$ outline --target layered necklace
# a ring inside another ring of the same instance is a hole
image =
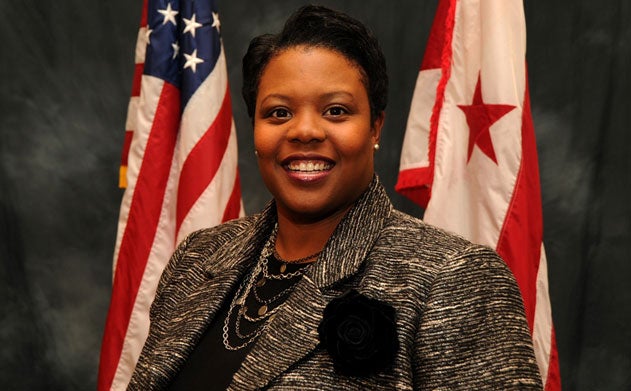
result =
[[[288,261],[281,258],[275,250],[275,245],[278,229],[277,224],[265,245],[256,264],[252,270],[240,285],[229,307],[223,328],[223,344],[227,350],[238,350],[247,346],[255,340],[264,330],[272,316],[276,313],[294,288],[298,283],[310,264],[319,256],[320,252],[299,259]],[[274,262],[270,266],[270,260]]]

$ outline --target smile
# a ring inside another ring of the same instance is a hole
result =
[[[287,164],[287,169],[291,171],[298,172],[319,172],[331,170],[332,164],[320,161],[293,161]]]

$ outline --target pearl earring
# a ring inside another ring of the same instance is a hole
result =
[[[378,151],[380,147],[378,143],[375,143],[374,146],[374,150],[377,151]]]
[[[254,150],[254,153],[257,158],[259,155],[258,151],[256,150]]]

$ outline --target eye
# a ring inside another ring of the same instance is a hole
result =
[[[286,119],[291,117],[291,114],[287,109],[283,108],[278,108],[271,110],[268,115],[270,117],[281,119]]]
[[[338,106],[334,106],[327,109],[324,114],[325,116],[329,116],[336,117],[346,114],[348,114],[348,112],[344,107]]]

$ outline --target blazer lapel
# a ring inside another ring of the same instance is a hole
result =
[[[305,275],[284,304],[275,315],[259,338],[235,375],[229,390],[251,390],[263,388],[274,378],[285,371],[294,363],[316,348],[319,342],[317,327],[321,320],[323,310],[328,302],[311,279]]]
[[[250,390],[263,388],[273,379],[285,371],[296,362],[314,350],[319,343],[319,338],[317,328],[321,321],[324,308],[339,292],[335,284],[356,274],[376,240],[392,210],[392,206],[384,190],[376,177],[370,187],[341,221],[317,261],[306,274],[267,326],[235,375],[229,389],[239,389]]]
[[[195,286],[181,300],[178,304],[178,316],[171,319],[168,324],[164,326],[165,334],[161,344],[154,349],[154,362],[164,366],[159,372],[162,378],[168,383],[178,372],[215,316],[224,301],[231,299],[228,295],[242,279],[244,275],[253,263],[257,260],[265,239],[269,236],[272,226],[271,221],[274,213],[273,206],[269,206],[254,222],[252,229],[246,230],[231,241],[222,246],[214,253],[210,254],[197,273],[199,278],[194,279]]]
[[[151,361],[157,364],[154,368],[158,383],[168,384],[178,372],[198,342],[208,325],[215,316],[223,301],[227,299],[228,293],[238,283],[242,274],[241,269],[232,272],[226,271],[208,279],[203,280],[185,297],[178,303],[179,316],[171,318],[164,326],[164,335],[160,344],[155,347]]]

